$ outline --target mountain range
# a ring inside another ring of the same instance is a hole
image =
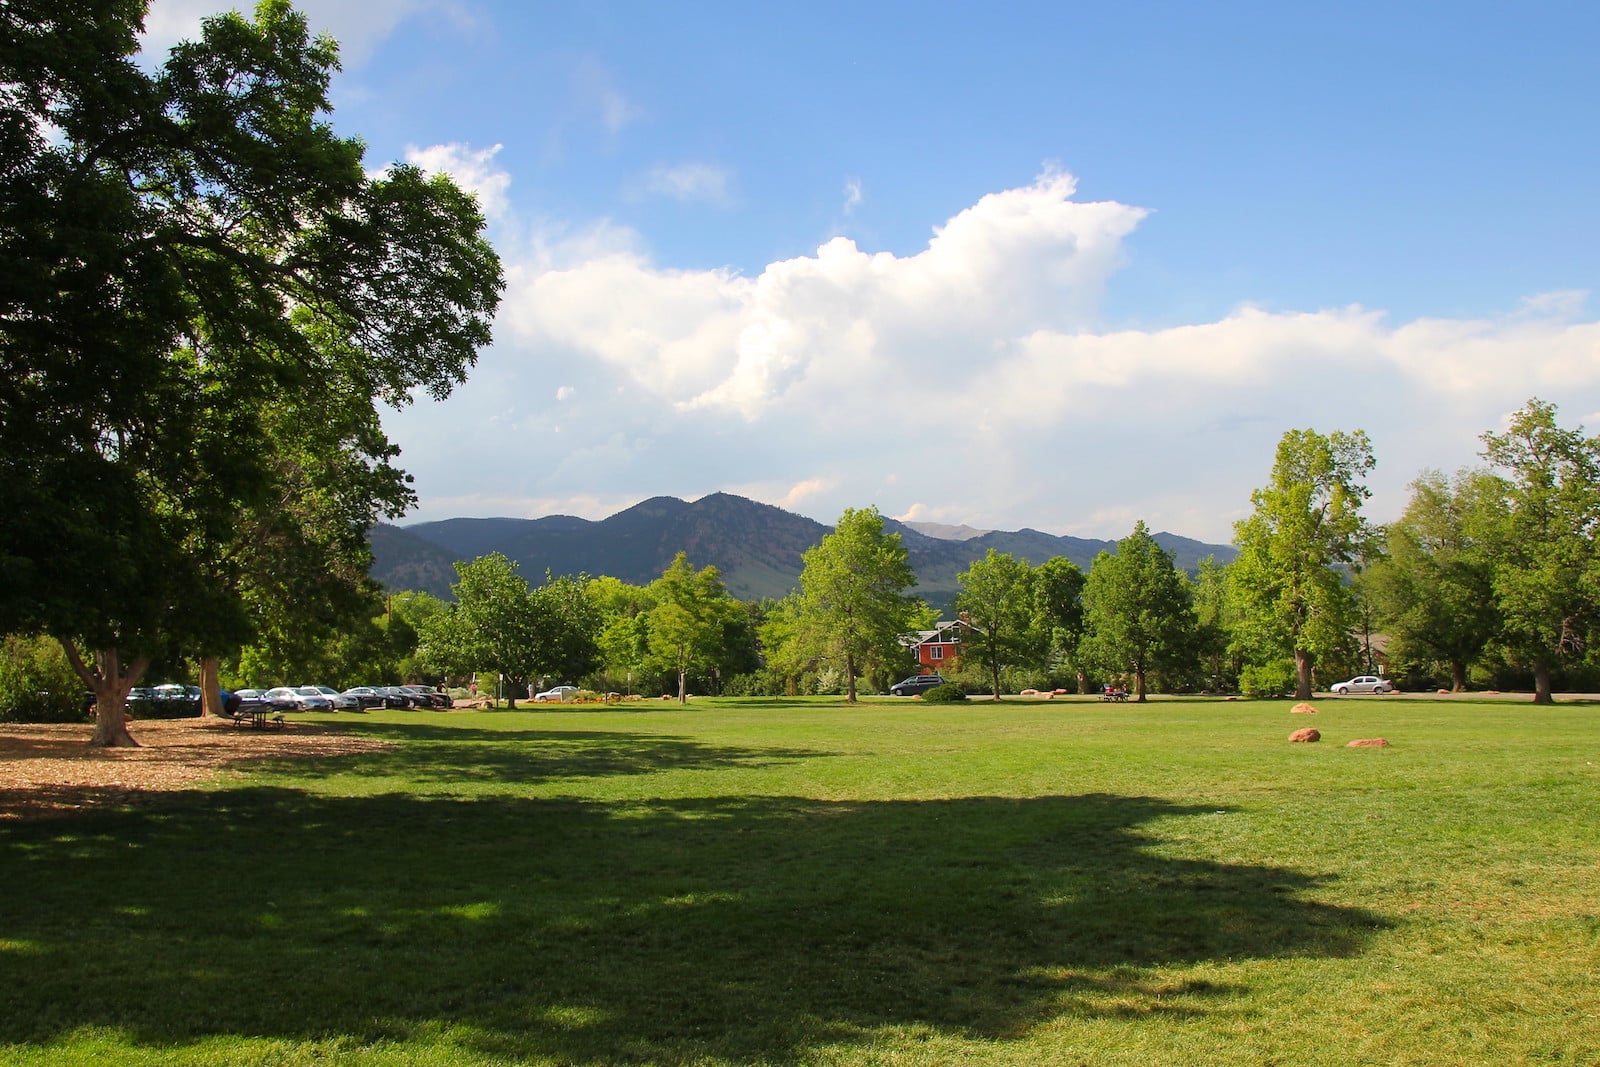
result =
[[[682,550],[696,569],[714,564],[731,595],[742,600],[783,597],[797,586],[803,554],[832,530],[829,526],[771,505],[719,492],[690,503],[673,497],[654,497],[600,521],[560,515],[540,518],[456,518],[398,526],[381,523],[370,532],[374,555],[373,578],[390,590],[422,590],[447,599],[456,576],[452,564],[497,551],[519,564],[523,576],[537,585],[547,570],[556,575],[607,575],[641,586],[657,578]],[[899,533],[919,582],[913,592],[943,610],[958,590],[957,576],[991,548],[1036,565],[1062,555],[1086,571],[1100,551],[1115,551],[1114,541],[1050,535],[1036,530],[982,531],[966,526],[904,523],[884,518],[885,531]],[[1182,569],[1192,572],[1207,555],[1227,563],[1236,550],[1163,532],[1153,536]]]

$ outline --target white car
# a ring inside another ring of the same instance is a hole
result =
[[[1365,693],[1382,694],[1394,692],[1394,686],[1389,680],[1375,676],[1359,676],[1349,680],[1336,683],[1330,689],[1336,695],[1343,696],[1355,693]]]
[[[534,698],[535,702],[568,702],[574,699],[579,691],[578,687],[571,685],[559,685],[549,690],[537,693]]]

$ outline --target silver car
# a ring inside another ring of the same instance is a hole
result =
[[[332,706],[333,710],[360,710],[361,704],[356,696],[344,694],[327,686],[309,685],[297,688],[297,693],[303,693],[308,689],[312,690],[328,699]]]
[[[1363,693],[1383,694],[1394,692],[1394,686],[1389,680],[1375,676],[1359,676],[1349,680],[1336,683],[1330,688],[1333,693],[1340,696]]]

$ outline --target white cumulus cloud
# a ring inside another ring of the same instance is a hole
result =
[[[510,174],[495,164],[495,157],[503,147],[498,144],[486,149],[475,150],[464,144],[452,143],[421,148],[411,147],[406,150],[406,160],[428,173],[444,173],[450,175],[457,185],[475,195],[486,218],[492,221],[504,218],[508,208],[507,192],[511,181]]]
[[[735,491],[830,521],[846,507],[876,506],[886,514],[978,526],[1122,537],[1137,519],[1190,536],[1225,542],[1268,472],[1277,438],[1288,428],[1367,429],[1378,453],[1373,512],[1379,520],[1399,514],[1408,484],[1424,466],[1450,470],[1475,462],[1479,434],[1532,395],[1558,403],[1569,420],[1600,408],[1600,323],[1582,320],[1583,293],[1534,294],[1501,319],[1391,321],[1383,311],[1356,306],[1275,312],[1244,304],[1221,320],[1148,330],[1106,328],[1100,298],[1127,259],[1125,241],[1147,212],[1113,201],[1078,202],[1072,177],[1052,169],[1027,185],[987,195],[935,228],[925,248],[907,256],[866,250],[841,235],[807,255],[771,263],[754,276],[656,265],[638,235],[610,224],[535,235],[508,254],[508,281],[494,348],[459,396],[435,410],[411,408],[390,420],[431,517],[465,513],[464,480],[489,500],[521,496],[568,514],[657,495]],[[549,405],[550,381],[564,382],[560,406]],[[436,418],[451,432],[427,432]]]

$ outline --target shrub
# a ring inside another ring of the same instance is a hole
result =
[[[1280,659],[1266,664],[1245,666],[1240,675],[1240,685],[1244,695],[1254,698],[1265,697],[1275,697],[1294,692],[1296,687],[1296,673],[1293,659]]]
[[[921,695],[924,702],[935,703],[949,703],[966,701],[967,696],[964,686],[958,683],[948,683],[930,689]]]
[[[88,719],[85,691],[83,684],[71,667],[57,642],[49,638],[6,636],[0,647],[0,721],[17,722],[82,722]]]

